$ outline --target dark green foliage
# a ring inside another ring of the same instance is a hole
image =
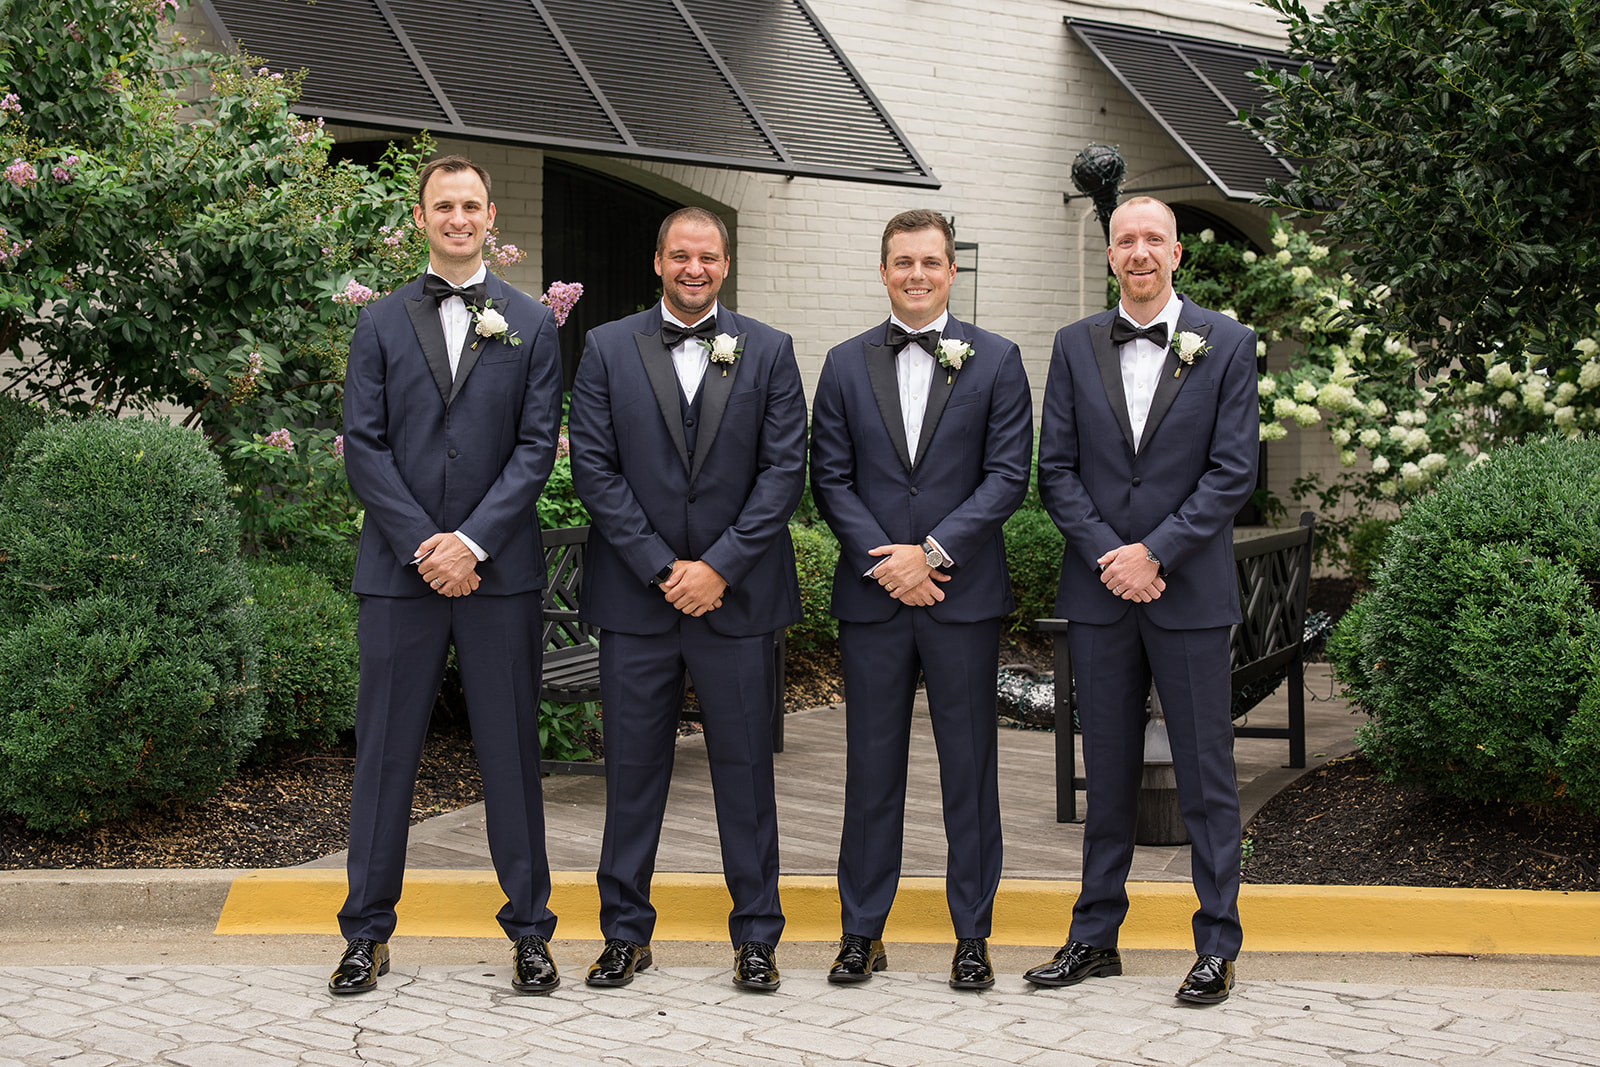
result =
[[[823,524],[811,525],[791,523],[789,528],[795,551],[797,573],[804,615],[802,622],[789,627],[787,633],[787,647],[794,651],[804,651],[833,645],[837,641],[838,631],[837,621],[829,612],[834,571],[838,560],[839,546],[831,531]]]
[[[1427,369],[1441,369],[1458,357],[1474,357],[1502,341],[1507,351],[1570,357],[1572,343],[1595,327],[1595,294],[1600,291],[1600,229],[1594,215],[1600,188],[1600,8],[1591,0],[1444,0],[1424,5],[1402,0],[1330,0],[1314,19],[1300,0],[1265,0],[1289,26],[1289,52],[1331,64],[1275,71],[1264,76],[1270,104],[1248,123],[1286,155],[1306,160],[1296,179],[1268,188],[1284,205],[1319,215],[1334,239],[1360,249],[1354,268],[1366,286],[1388,285],[1393,298],[1368,309],[1372,320],[1418,344]]]
[[[331,745],[353,726],[359,659],[356,637],[356,599],[304,564],[282,564],[263,557],[246,566],[254,589],[261,642],[259,677],[264,706],[263,728],[254,756],[262,759],[289,748]]]
[[[18,451],[0,503],[0,806],[22,815],[34,828],[65,829],[128,814],[138,805],[202,800],[230,775],[260,733],[261,699],[256,685],[257,637],[248,581],[237,554],[239,525],[227,503],[222,471],[201,435],[158,422],[92,420],[54,425],[31,433]]]
[[[1485,462],[1458,473],[1410,507],[1390,532],[1373,588],[1342,621],[1328,652],[1356,705],[1370,716],[1357,735],[1362,749],[1388,779],[1410,781],[1465,798],[1542,802],[1567,801],[1593,812],[1600,807],[1600,631],[1600,440],[1547,439],[1491,453]]]
[[[557,761],[584,761],[593,759],[594,752],[585,742],[585,735],[600,730],[599,702],[584,702],[564,704],[542,699],[539,712],[539,733],[542,759]]]
[[[1004,526],[1007,557],[1016,609],[1006,621],[1012,631],[1032,630],[1036,619],[1055,617],[1054,607],[1064,549],[1064,538],[1043,507],[1031,498],[1008,519]]]
[[[558,451],[551,473],[537,502],[537,512],[540,525],[543,529],[554,529],[590,525],[590,516],[573,490],[570,455]]]
[[[1388,536],[1394,524],[1392,520],[1375,518],[1362,521],[1353,526],[1348,536],[1347,564],[1350,577],[1364,583],[1369,581],[1382,556]]]
[[[0,479],[9,471],[13,455],[25,437],[34,430],[44,425],[51,418],[45,410],[31,403],[7,395],[0,397]]]
[[[353,580],[358,543],[354,538],[332,541],[302,541],[286,549],[262,554],[261,559],[268,559],[279,564],[300,564],[314,572],[340,591],[349,591]]]

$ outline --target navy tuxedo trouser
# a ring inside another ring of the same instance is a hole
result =
[[[1129,904],[1125,885],[1133,856],[1137,793],[1142,774],[1146,700],[1152,677],[1161,701],[1173,755],[1180,810],[1192,842],[1192,879],[1200,905],[1192,923],[1197,953],[1236,959],[1242,939],[1237,907],[1240,878],[1241,829],[1230,713],[1229,627],[1169,631],[1153,624],[1137,605],[1109,626],[1072,622],[1069,633],[1087,779],[1082,888],[1074,907],[1070,938],[1097,947],[1115,947]]]
[[[846,701],[847,765],[845,808],[838,873],[843,933],[880,939],[896,893],[901,870],[911,715],[919,671],[924,675],[939,768],[947,846],[947,901],[957,938],[990,936],[993,902],[1002,870],[1002,836],[998,795],[996,698],[1000,620],[940,624],[923,609],[907,607],[884,623],[840,623],[840,645]]]
[[[536,592],[516,595],[402,598],[363,596],[359,612],[360,675],[355,727],[357,747],[352,798],[347,900],[338,917],[344,937],[387,941],[395,928],[395,907],[401,893],[413,792],[423,744],[450,647],[454,643],[484,788],[488,842],[500,885],[509,900],[496,916],[509,939],[553,935],[557,919],[548,907],[550,885],[543,816],[538,715],[541,668],[541,595]]]
[[[772,634],[735,637],[717,634],[704,619],[685,616],[664,634],[638,635],[607,631],[599,639],[605,752],[606,818],[597,878],[602,936],[646,944],[651,941],[657,914],[650,902],[650,890],[670,784],[683,696],[685,670],[692,677],[702,714],[725,881],[733,902],[728,928],[734,945],[753,940],[776,946],[785,927],[778,892],[779,857],[771,726],[775,679]]]

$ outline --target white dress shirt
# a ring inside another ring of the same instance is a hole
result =
[[[903,418],[909,456],[915,460],[927,407],[936,361],[920,344],[907,343],[896,356],[896,372],[900,406]],[[950,315],[947,310],[921,328],[912,329],[891,312],[889,321],[909,333],[932,331],[942,334]],[[929,535],[928,541],[952,564],[949,554]],[[879,561],[864,574],[870,577],[883,561]]]
[[[1137,451],[1166,358],[1166,354],[1176,330],[1182,306],[1181,298],[1174,292],[1159,314],[1148,323],[1136,323],[1118,303],[1116,314],[1136,326],[1145,327],[1157,322],[1166,322],[1168,346],[1159,346],[1149,339],[1136,338],[1119,346],[1119,358],[1128,414]]]
[[[692,403],[700,386],[709,363],[709,351],[699,339],[687,337],[670,351],[675,369],[686,400]],[[718,313],[719,302],[714,301],[710,310],[693,323],[685,323],[670,312],[663,301],[661,307],[663,320],[684,328],[695,326]]]
[[[469,330],[473,322],[473,314],[460,296],[449,296],[439,302],[439,314],[445,337],[452,382],[457,372],[460,356]],[[478,544],[458,530],[453,533],[474,555],[480,563],[488,559],[488,555]],[[459,287],[485,282],[487,271],[485,265],[480,264],[478,271]],[[430,265],[427,272],[437,274]]]

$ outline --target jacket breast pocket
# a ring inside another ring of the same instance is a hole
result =
[[[975,389],[974,391],[954,395],[947,401],[946,410],[958,408],[977,403],[982,399],[983,394]]]
[[[493,366],[514,363],[520,360],[521,354],[517,348],[501,343],[492,343],[480,356],[478,362],[483,365]]]

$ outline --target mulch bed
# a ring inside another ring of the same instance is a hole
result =
[[[1418,788],[1384,784],[1364,759],[1353,756],[1309,773],[1267,804],[1245,832],[1252,845],[1243,876],[1248,882],[1600,890],[1600,819],[1563,812],[1434,798]],[[346,844],[352,744],[247,767],[206,803],[137,817],[66,835],[28,831],[16,818],[0,817],[0,869],[147,868],[272,868],[299,864],[342,850]],[[481,783],[464,717],[442,706],[427,744],[413,804],[413,822],[482,800]],[[785,707],[791,711],[840,702],[844,698],[836,650],[789,653]],[[1052,670],[1051,645],[1040,634],[1024,633],[1004,638],[999,660]],[[1355,590],[1351,583],[1313,581],[1310,607],[1337,615],[1346,609]]]

